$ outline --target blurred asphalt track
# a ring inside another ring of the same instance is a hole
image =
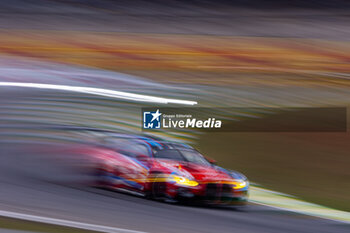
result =
[[[108,191],[90,188],[53,180],[62,171],[48,163],[35,163],[35,155],[22,150],[13,143],[0,143],[0,209],[4,210],[50,217],[141,231],[165,233],[176,232],[203,232],[212,233],[216,232],[263,233],[299,232],[304,233],[328,233],[349,232],[349,226],[337,222],[319,219],[261,206],[251,205],[244,209],[191,207],[166,204]],[[266,36],[277,37],[319,38],[336,40],[350,38],[350,30],[348,30],[347,11],[336,5],[322,6],[320,11],[311,9],[315,13],[310,17],[309,10],[298,10],[297,17],[286,9],[281,17],[281,11],[277,10],[264,14],[256,9],[247,11],[243,8],[233,15],[230,9],[211,3],[204,7],[182,5],[171,0],[167,7],[161,6],[160,2],[136,1],[131,4],[129,1],[118,1],[118,7],[111,1],[38,1],[12,0],[0,2],[0,29],[3,33],[19,30],[29,30],[122,32],[143,33],[188,34],[203,34],[262,37]],[[2,94],[3,102],[11,101],[10,97]],[[16,67],[17,61],[9,59],[11,66]],[[84,75],[89,85],[95,85]],[[330,11],[321,11],[325,7],[330,7]],[[259,19],[259,23],[252,23],[252,19]],[[24,54],[14,52],[10,54],[23,56]],[[14,82],[16,77],[7,76]],[[137,87],[128,87],[135,91]],[[337,100],[338,96],[331,95]],[[37,80],[41,78],[32,76]],[[34,1],[37,5],[32,5]]]

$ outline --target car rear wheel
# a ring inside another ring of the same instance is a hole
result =
[[[97,187],[107,187],[108,185],[108,180],[106,179],[107,173],[102,169],[99,168],[95,170],[95,174],[94,175],[95,179],[95,183]]]

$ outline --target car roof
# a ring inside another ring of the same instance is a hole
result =
[[[184,143],[179,142],[167,141],[158,137],[141,135],[123,134],[110,134],[110,135],[106,137],[117,138],[134,140],[137,140],[138,143],[142,143],[149,147],[150,147],[154,150],[173,149],[189,149],[193,150],[194,148]]]

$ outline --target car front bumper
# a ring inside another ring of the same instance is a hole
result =
[[[191,202],[198,202],[208,204],[215,204],[236,205],[245,205],[248,200],[248,192],[249,186],[242,189],[233,189],[232,185],[226,185],[218,183],[210,183],[208,184],[202,184],[196,187],[173,187],[171,196],[178,200],[182,201]]]

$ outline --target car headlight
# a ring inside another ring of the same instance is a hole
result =
[[[190,186],[195,187],[193,186],[198,186],[198,182],[189,179],[181,176],[172,176],[173,182],[174,180],[177,184],[186,186]]]
[[[233,189],[241,189],[247,186],[248,185],[248,181],[242,180],[237,180],[233,182]]]

